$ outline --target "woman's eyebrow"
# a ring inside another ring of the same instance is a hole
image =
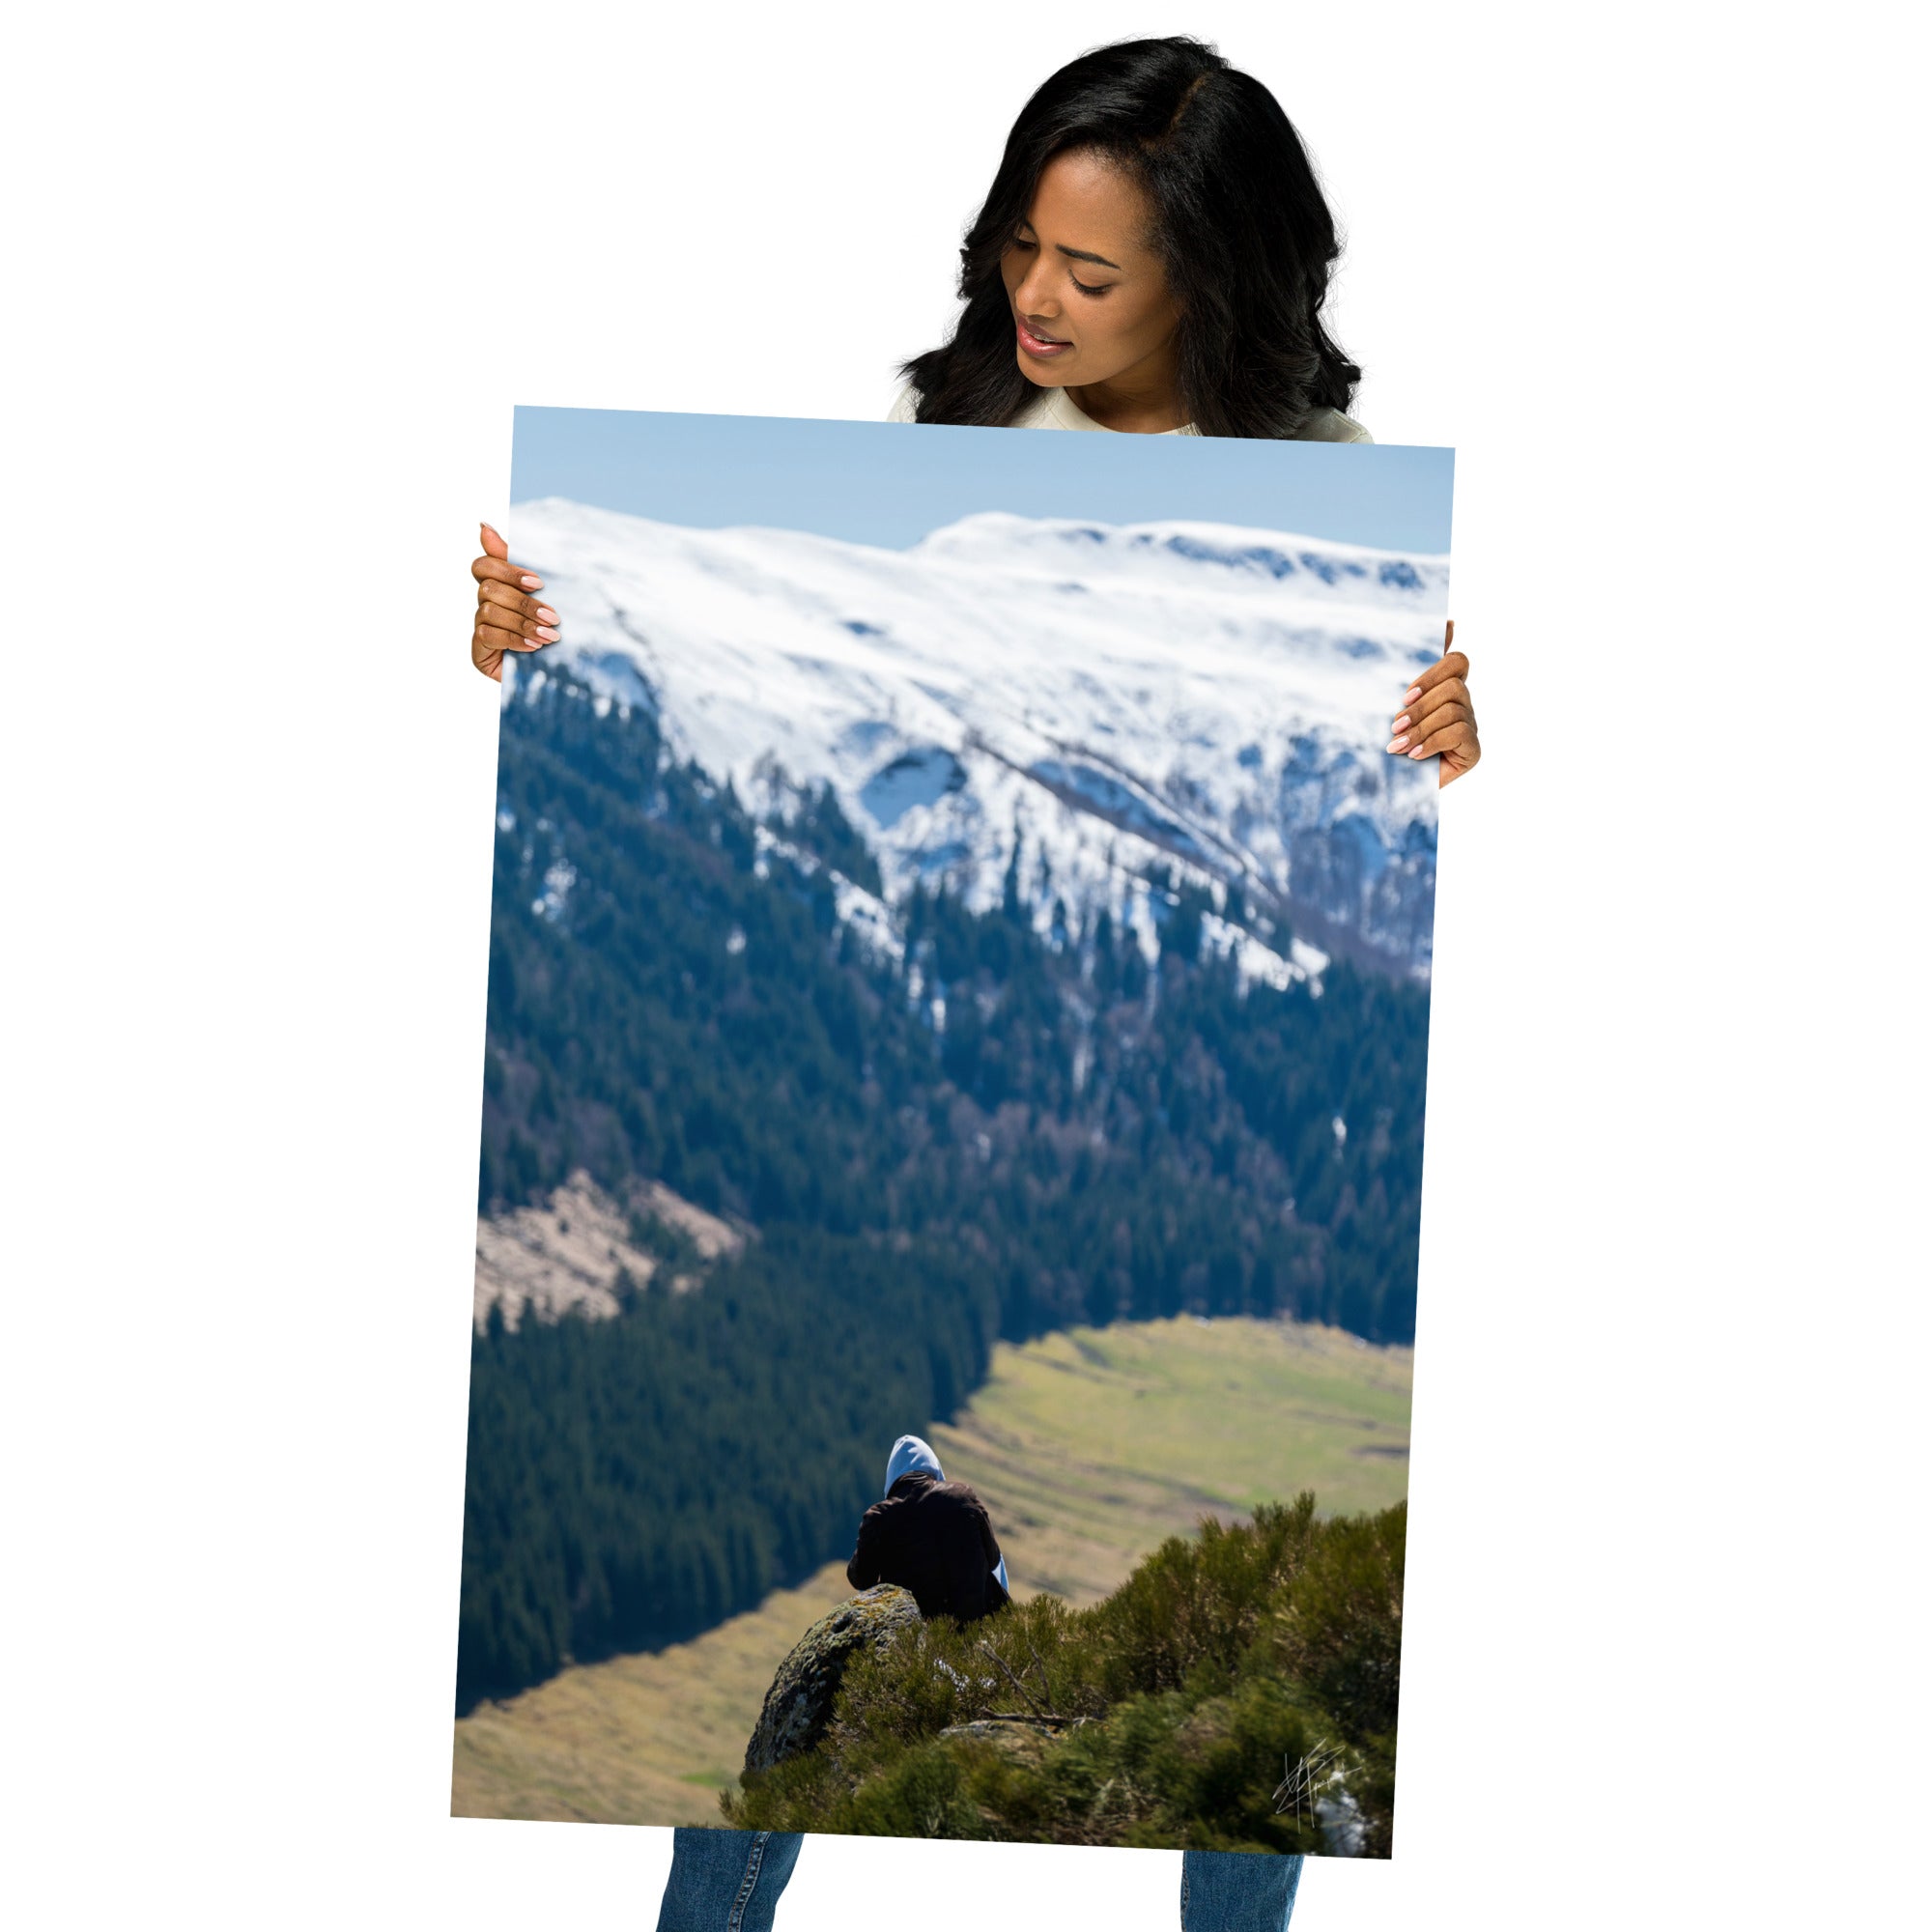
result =
[[[1094,252],[1069,247],[1065,244],[1055,244],[1057,252],[1070,259],[1094,264],[1112,269],[1119,272],[1125,272],[1119,265]],[[1018,225],[1019,230],[1038,234],[1030,220],[1023,217]]]
[[[1106,267],[1120,272],[1124,272],[1120,266],[1094,252],[1076,249],[1061,244],[1056,244],[1057,252],[1071,259]]]

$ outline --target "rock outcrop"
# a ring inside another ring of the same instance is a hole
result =
[[[848,1662],[863,1650],[883,1648],[902,1630],[920,1627],[923,1621],[912,1593],[895,1585],[882,1584],[858,1594],[812,1626],[781,1664],[773,1680],[746,1753],[745,1772],[763,1772],[812,1747],[824,1735],[830,1721],[834,1700]]]
[[[744,1234],[655,1180],[634,1181],[621,1200],[599,1188],[581,1169],[544,1202],[478,1220],[472,1317],[480,1332],[493,1307],[501,1306],[506,1325],[515,1330],[526,1310],[536,1320],[553,1323],[574,1310],[590,1319],[610,1319],[621,1312],[621,1281],[626,1276],[638,1287],[659,1280],[676,1293],[696,1286],[703,1269],[717,1259],[743,1251]],[[638,1241],[639,1218],[664,1225],[687,1245],[691,1262],[681,1273]]]

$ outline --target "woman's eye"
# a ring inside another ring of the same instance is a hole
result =
[[[1088,285],[1069,275],[1073,287],[1081,293],[1091,296],[1102,296],[1114,285]]]

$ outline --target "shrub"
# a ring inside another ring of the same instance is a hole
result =
[[[1406,1504],[1398,1504],[1377,1516],[1334,1521],[1290,1587],[1273,1630],[1283,1668],[1303,1682],[1335,1716],[1348,1737],[1359,1743],[1394,1733],[1397,1724]]]
[[[1228,1680],[1281,1587],[1302,1562],[1316,1530],[1314,1496],[1304,1492],[1292,1506],[1266,1505],[1248,1522],[1227,1527],[1209,1519],[1194,1538],[1172,1538],[1146,1558],[1122,1587],[1088,1613],[1096,1627],[1106,1658],[1105,1688],[1111,1696],[1179,1688],[1207,1668],[1203,1685]]]

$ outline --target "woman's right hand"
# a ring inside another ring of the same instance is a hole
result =
[[[542,579],[509,562],[506,543],[487,522],[480,526],[484,554],[475,558],[470,569],[477,583],[477,611],[472,637],[472,661],[479,672],[500,682],[504,653],[534,651],[559,638],[557,612],[526,593],[542,589]]]

